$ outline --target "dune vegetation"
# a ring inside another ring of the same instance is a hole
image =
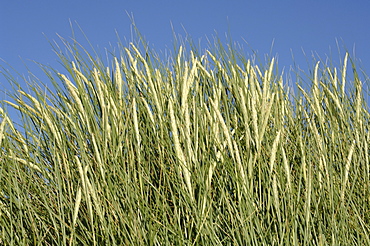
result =
[[[222,46],[219,41],[202,52],[190,44],[180,43],[167,58],[162,58],[143,43],[121,45],[118,55],[110,55],[109,65],[93,52],[88,52],[75,41],[69,42],[63,39],[63,47],[52,44],[65,70],[60,72],[53,68],[41,65],[49,81],[38,81],[36,77],[28,79],[25,89],[5,67],[0,70],[13,89],[2,102],[0,124],[0,244],[9,245],[370,245],[370,152],[369,111],[366,100],[368,82],[360,76],[355,62],[348,53],[344,54],[340,67],[332,67],[324,61],[314,61],[314,65],[301,81],[292,81],[296,88],[288,88],[288,77],[278,71],[276,58],[272,58],[262,65],[247,57],[232,44]],[[20,114],[20,122],[15,121],[8,112],[11,108]]]

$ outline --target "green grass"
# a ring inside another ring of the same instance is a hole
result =
[[[10,94],[10,99],[3,102],[0,127],[0,243],[6,245],[370,245],[370,212],[369,111],[364,99],[365,85],[357,73],[355,64],[346,52],[341,67],[334,68],[318,62],[305,85],[298,83],[295,95],[288,92],[287,82],[278,71],[274,58],[264,66],[258,66],[232,46],[224,47],[218,44],[203,53],[184,44],[176,48],[176,53],[163,62],[154,52],[141,52],[138,45],[121,46],[120,55],[113,58],[108,66],[76,44],[64,41],[69,54],[54,46],[66,71],[61,74],[52,68],[43,67],[50,80],[43,83],[29,81],[28,92],[17,83],[10,73],[2,72],[15,89]],[[22,122],[19,126],[6,112],[9,106],[15,108],[21,115]],[[353,76],[346,75],[352,67]]]

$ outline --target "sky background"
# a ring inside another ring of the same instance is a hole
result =
[[[0,0],[0,66],[6,66],[7,62],[22,74],[27,74],[26,64],[33,73],[48,83],[41,70],[31,62],[32,60],[52,66],[57,69],[62,69],[48,39],[61,43],[57,34],[68,39],[72,36],[70,20],[76,31],[78,41],[86,47],[87,43],[75,23],[80,26],[93,46],[104,54],[104,48],[117,47],[117,32],[122,39],[131,39],[131,21],[128,14],[133,15],[136,25],[152,48],[158,52],[173,48],[173,32],[183,36],[187,33],[196,41],[200,41],[202,45],[207,46],[207,37],[211,39],[217,33],[221,40],[225,40],[225,36],[228,32],[233,40],[243,45],[246,53],[251,54],[256,50],[260,57],[271,53],[278,58],[279,68],[287,71],[295,63],[307,72],[312,68],[312,52],[324,59],[328,56],[337,66],[343,57],[346,47],[353,54],[362,68],[370,75],[370,0],[338,0],[334,1],[316,0],[305,1],[301,0],[292,1],[276,0],[263,1],[217,0],[207,1],[203,0],[171,1],[158,0],[154,1],[82,0],[45,1],[37,0]],[[0,76],[0,89],[10,89],[9,85],[4,77]],[[1,92],[0,99],[5,98]],[[338,44],[341,55],[338,54]]]

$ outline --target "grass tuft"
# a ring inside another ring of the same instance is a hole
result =
[[[277,62],[273,57],[264,68],[256,65],[231,46],[226,49],[218,42],[203,54],[183,44],[175,48],[175,54],[164,62],[154,52],[142,52],[138,45],[131,44],[120,51],[120,56],[112,58],[111,66],[105,66],[99,58],[94,58],[75,42],[70,43],[62,39],[70,54],[66,56],[54,45],[65,69],[64,74],[48,67],[44,69],[53,86],[52,90],[39,89],[45,85],[31,81],[27,93],[8,72],[2,72],[16,90],[9,94],[11,99],[4,100],[0,112],[0,244],[9,245],[168,245],[370,245],[370,214],[369,111],[364,96],[364,85],[356,71],[356,67],[347,52],[340,68],[333,68],[317,62],[307,85],[297,84],[298,92],[295,96],[289,92],[282,75],[277,73]],[[7,107],[12,107],[20,113],[22,121],[19,126],[6,112]],[[347,74],[349,60],[352,66],[353,76]]]

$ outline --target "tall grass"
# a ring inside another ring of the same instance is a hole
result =
[[[1,150],[0,157],[0,243],[8,245],[370,245],[369,111],[364,98],[363,83],[357,73],[355,64],[346,52],[342,65],[336,68],[317,62],[310,79],[309,87],[298,84],[299,91],[294,95],[289,93],[282,75],[278,73],[275,59],[271,59],[266,66],[257,66],[231,46],[225,47],[219,44],[200,55],[196,49],[186,50],[186,45],[179,46],[176,53],[166,61],[160,60],[154,52],[141,52],[137,45],[123,46],[119,56],[113,57],[108,67],[99,59],[70,43],[65,42],[69,54],[56,50],[67,72],[61,73],[45,66],[49,87],[39,83],[30,83],[28,93],[3,68],[3,73],[17,90],[10,94],[12,100],[6,100],[1,110],[0,139]],[[8,106],[15,108],[21,115],[22,123],[19,128],[6,112]],[[354,75],[347,75],[351,67]]]

